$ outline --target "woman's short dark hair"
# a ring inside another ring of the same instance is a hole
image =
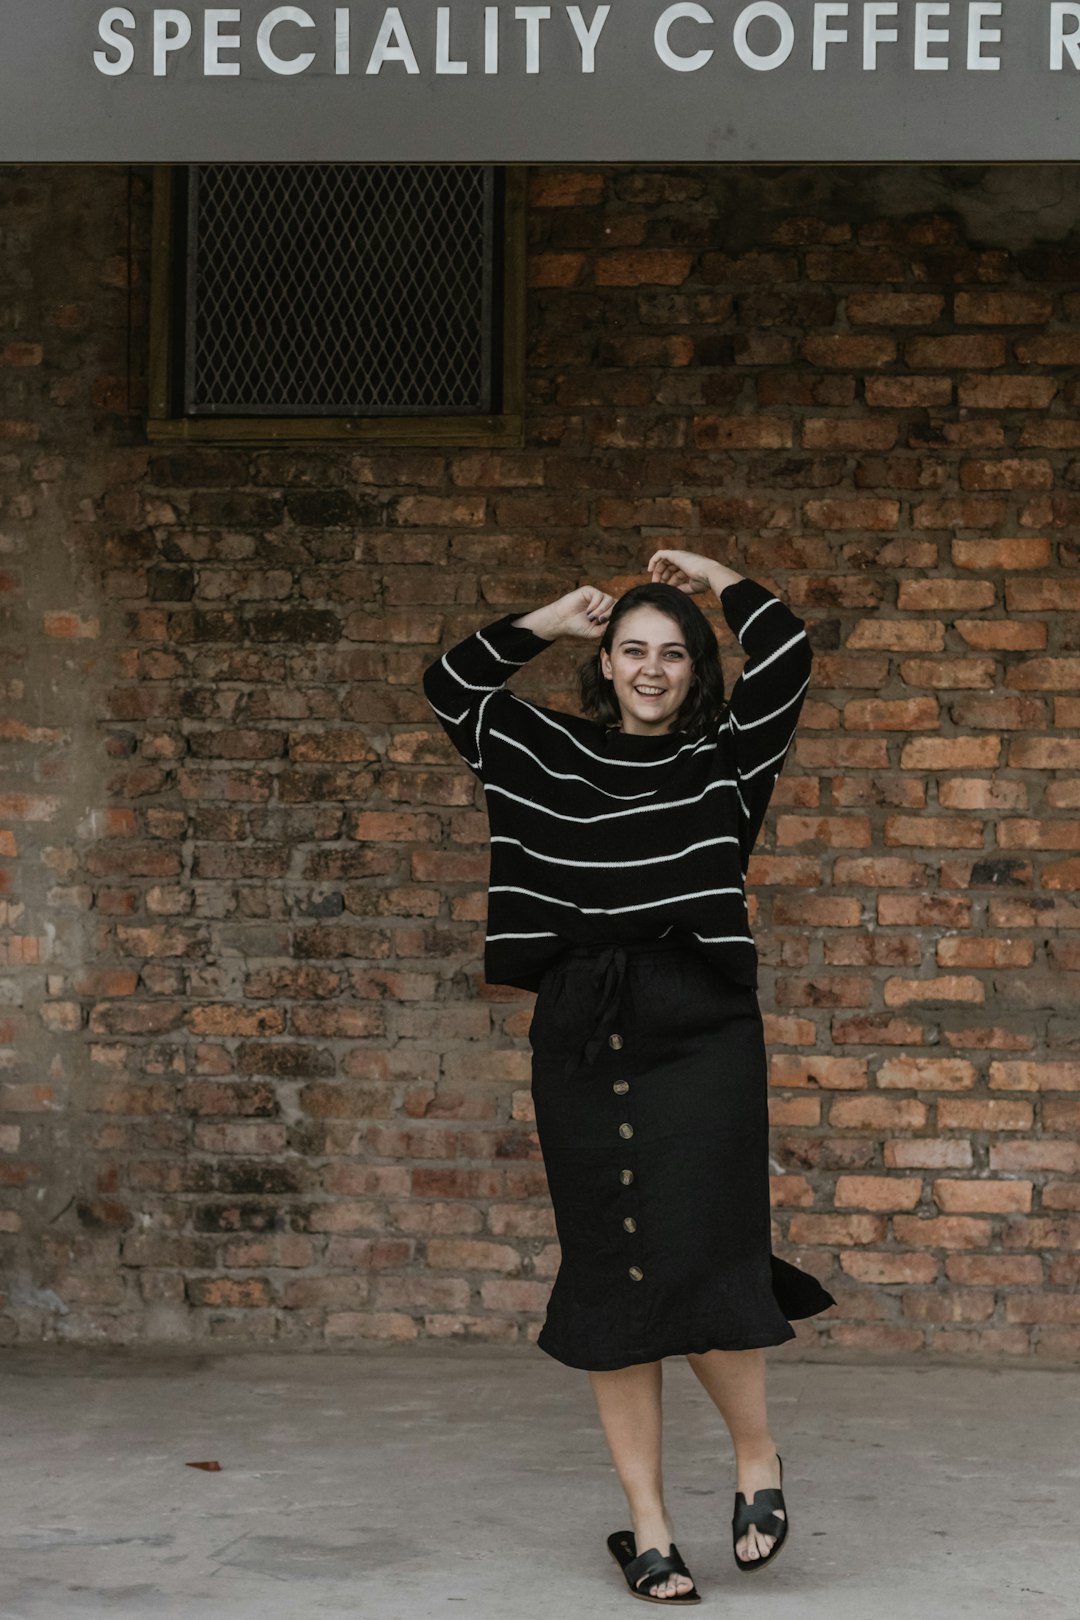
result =
[[[612,681],[602,674],[600,649],[611,651],[617,626],[626,613],[645,605],[653,606],[675,620],[682,632],[694,673],[690,688],[671,729],[693,735],[717,729],[726,714],[725,688],[717,640],[711,625],[690,595],[667,583],[649,582],[631,587],[616,602],[594,655],[579,667],[580,701],[585,714],[603,725],[620,724],[621,712]]]

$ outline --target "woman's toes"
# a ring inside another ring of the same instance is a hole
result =
[[[745,1561],[757,1560],[767,1556],[776,1538],[751,1528],[741,1540],[738,1550],[739,1556]]]
[[[684,1577],[676,1575],[668,1578],[664,1583],[650,1589],[651,1596],[667,1597],[677,1596],[682,1591],[689,1591],[691,1583]]]

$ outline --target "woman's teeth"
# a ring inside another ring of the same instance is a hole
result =
[[[663,695],[663,688],[654,688],[635,686],[635,690],[640,695],[647,697],[653,697]]]

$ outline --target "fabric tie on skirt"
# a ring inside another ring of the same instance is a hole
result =
[[[592,965],[591,983],[599,1003],[592,1032],[584,1045],[582,1053],[584,1062],[590,1065],[594,1063],[610,1031],[610,1025],[618,1008],[627,966],[627,953],[624,946],[606,946],[594,959]],[[566,1071],[568,1077],[578,1065],[579,1058],[573,1057],[567,1062]]]

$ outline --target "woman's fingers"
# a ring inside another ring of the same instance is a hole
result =
[[[692,595],[708,587],[707,571],[709,564],[707,559],[691,552],[667,548],[662,548],[653,553],[649,565],[654,582],[668,583]]]

